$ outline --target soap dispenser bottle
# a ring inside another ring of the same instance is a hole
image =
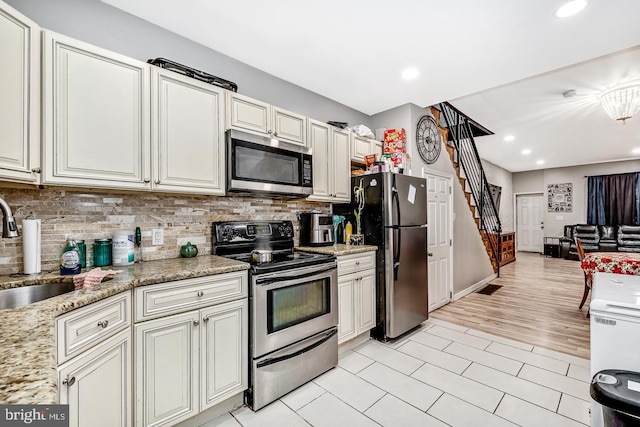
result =
[[[79,274],[81,270],[80,254],[79,249],[74,237],[69,236],[65,245],[62,250],[60,261],[60,275],[72,275]]]

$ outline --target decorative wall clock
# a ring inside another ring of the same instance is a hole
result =
[[[419,155],[425,163],[430,164],[434,163],[439,157],[441,149],[441,135],[437,124],[432,116],[426,115],[421,117],[417,125],[416,134],[416,143]]]

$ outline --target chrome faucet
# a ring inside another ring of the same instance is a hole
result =
[[[16,223],[9,206],[1,197],[0,200],[0,209],[2,210],[3,218],[3,225],[2,238],[14,238],[19,236],[19,235]]]

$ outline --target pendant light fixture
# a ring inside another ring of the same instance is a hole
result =
[[[640,83],[637,82],[612,88],[601,93],[599,97],[602,106],[608,115],[615,120],[621,120],[623,124],[640,110]]]

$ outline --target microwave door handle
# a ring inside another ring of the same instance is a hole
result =
[[[257,368],[259,368],[270,365],[282,362],[293,358],[301,355],[308,352],[321,345],[333,337],[337,333],[337,329],[332,329],[331,331],[327,332],[323,338],[304,348],[289,354],[277,357],[270,358],[260,362],[257,364]]]

